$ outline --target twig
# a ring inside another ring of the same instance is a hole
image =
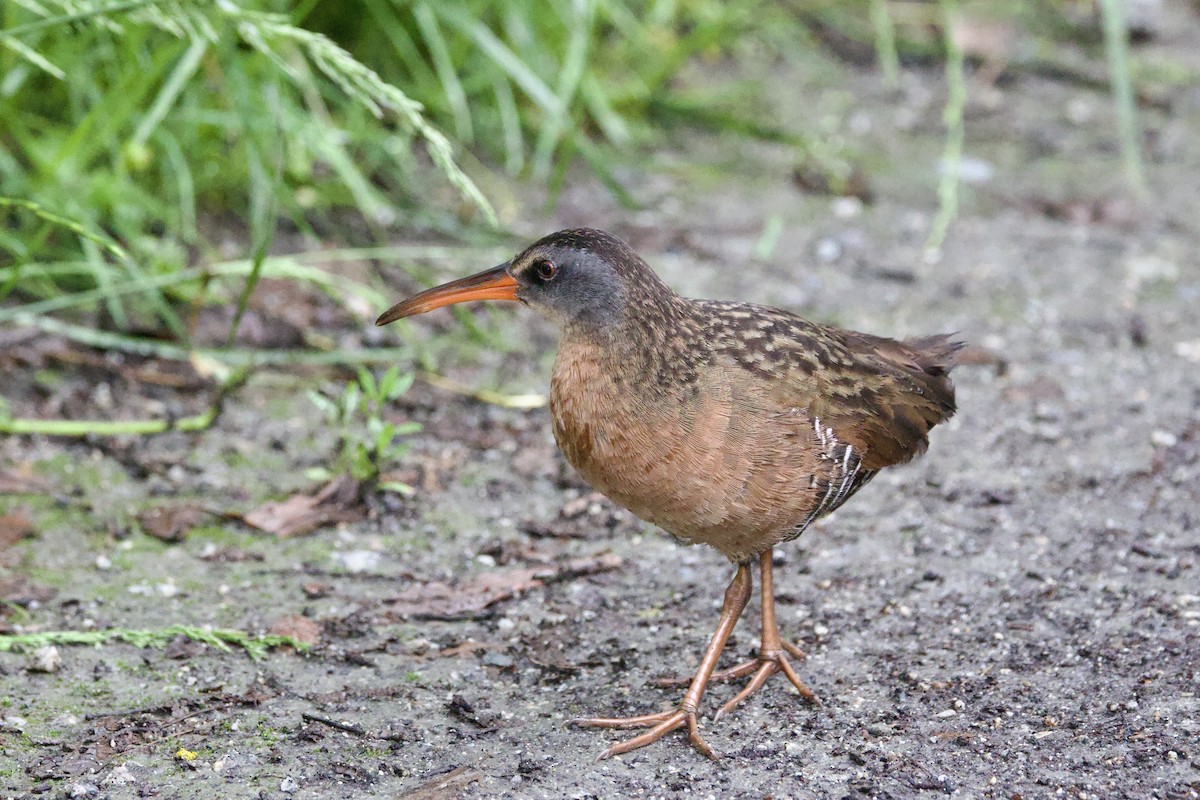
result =
[[[329,718],[307,712],[302,712],[302,719],[309,722],[318,723],[362,737],[381,738],[370,734],[361,727],[350,723],[343,722]]]

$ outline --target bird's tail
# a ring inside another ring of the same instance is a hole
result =
[[[966,343],[958,338],[958,333],[932,335],[905,340],[905,344],[911,349],[914,362],[926,373],[935,377],[945,376],[957,365],[961,351],[966,347]]]

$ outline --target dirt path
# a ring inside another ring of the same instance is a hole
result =
[[[897,335],[953,330],[1004,359],[959,370],[960,412],[916,465],[890,471],[783,553],[777,577],[782,628],[811,654],[802,671],[825,705],[811,709],[779,682],[704,734],[725,759],[709,764],[675,739],[602,764],[591,760],[614,736],[567,728],[571,716],[661,710],[677,697],[651,681],[689,668],[710,632],[730,567],[713,551],[682,547],[598,499],[572,477],[553,448],[546,414],[485,407],[418,383],[396,413],[425,424],[404,464],[420,488],[412,504],[283,542],[213,519],[176,544],[144,536],[132,521],[138,509],[183,498],[238,511],[308,486],[303,470],[325,461],[331,442],[303,394],[312,379],[260,374],[234,400],[216,428],[200,435],[167,434],[129,451],[44,440],[0,441],[0,464],[33,463],[53,493],[0,496],[0,513],[25,508],[35,535],[4,550],[4,581],[26,576],[30,591],[55,590],[4,620],[25,629],[153,628],[175,623],[296,632],[296,616],[315,621],[319,645],[308,654],[274,650],[263,662],[180,640],[166,649],[62,647],[56,672],[31,672],[27,655],[0,653],[0,787],[10,796],[251,798],[462,797],[1200,797],[1200,227],[1195,165],[1200,163],[1200,93],[1181,91],[1170,114],[1149,110],[1152,200],[1126,204],[1107,97],[1031,77],[979,93],[969,113],[967,154],[992,177],[963,190],[964,207],[937,264],[922,261],[940,141],[937,74],[908,74],[905,92],[884,94],[873,75],[830,74],[767,75],[801,120],[832,114],[858,138],[876,199],[871,206],[800,193],[790,179],[792,155],[779,148],[694,136],[661,173],[623,175],[648,211],[622,212],[590,181],[567,190],[555,219],[522,222],[531,235],[574,223],[608,227],[629,239],[674,287],[691,294],[765,301],[867,331]],[[505,348],[441,362],[459,381],[484,381],[504,370],[508,388],[542,392],[553,339],[548,326],[524,312],[487,322]],[[516,596],[479,609],[405,602],[434,581]],[[729,662],[754,652],[754,612],[736,631]],[[782,226],[774,252],[756,260],[754,249],[772,218]],[[14,413],[30,409],[49,388],[11,391]],[[414,323],[410,336],[430,337],[454,324],[450,318]],[[740,178],[718,177],[705,163],[734,161]],[[14,373],[12,386],[41,387],[31,370]],[[107,373],[80,371],[89,392]],[[715,688],[708,709],[733,690]]]

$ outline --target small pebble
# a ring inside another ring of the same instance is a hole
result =
[[[56,672],[62,667],[62,659],[58,648],[52,645],[48,645],[36,649],[30,655],[26,668],[29,672],[52,673]]]
[[[281,792],[290,794],[295,792],[299,787],[298,782],[294,779],[290,777],[285,777],[280,781],[279,788]]]
[[[953,709],[945,709],[937,714],[936,717],[940,719],[946,719],[951,718],[957,715],[957,711]]]
[[[368,550],[345,551],[333,552],[332,557],[335,562],[351,573],[361,573],[376,569],[381,561],[381,554],[377,552]]]
[[[515,664],[514,659],[506,654],[497,652],[487,652],[481,660],[484,665],[502,668],[512,667]]]
[[[137,777],[132,773],[127,764],[121,764],[112,770],[109,774],[102,782],[106,785],[125,786],[137,782]]]
[[[841,256],[843,249],[840,243],[834,238],[827,237],[822,239],[817,243],[816,250],[816,256],[818,260],[824,263],[831,263],[837,260]]]
[[[1169,448],[1175,446],[1178,441],[1177,437],[1173,434],[1164,430],[1155,430],[1150,434],[1151,443],[1156,446]]]

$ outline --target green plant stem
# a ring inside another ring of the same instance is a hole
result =
[[[966,87],[963,51],[953,35],[954,26],[959,22],[957,0],[940,0],[946,57],[945,71],[947,86],[947,99],[943,114],[943,120],[946,127],[946,141],[942,158],[942,171],[938,188],[939,207],[925,245],[927,252],[937,252],[943,244],[950,225],[956,216],[958,208],[958,194],[965,132],[964,117],[966,98]]]
[[[884,85],[893,89],[899,87],[899,60],[896,42],[894,25],[887,4],[887,0],[870,0],[870,16],[874,29],[877,58],[882,72]]]
[[[1109,64],[1111,85],[1117,112],[1121,153],[1131,187],[1141,196],[1148,193],[1140,145],[1140,135],[1130,70],[1124,0],[1101,0],[1100,4],[1102,15],[1106,53]]]
[[[250,368],[244,366],[222,383],[206,411],[197,415],[176,419],[138,420],[68,420],[13,418],[0,415],[0,433],[19,435],[41,434],[45,435],[75,437],[89,436],[150,435],[169,431],[198,432],[211,427],[219,417],[229,394],[244,385],[249,376]]]
[[[428,384],[442,390],[472,398],[486,404],[507,408],[529,410],[545,407],[548,403],[546,395],[534,394],[510,395],[483,388],[475,388],[439,374],[423,370],[418,376]]]

